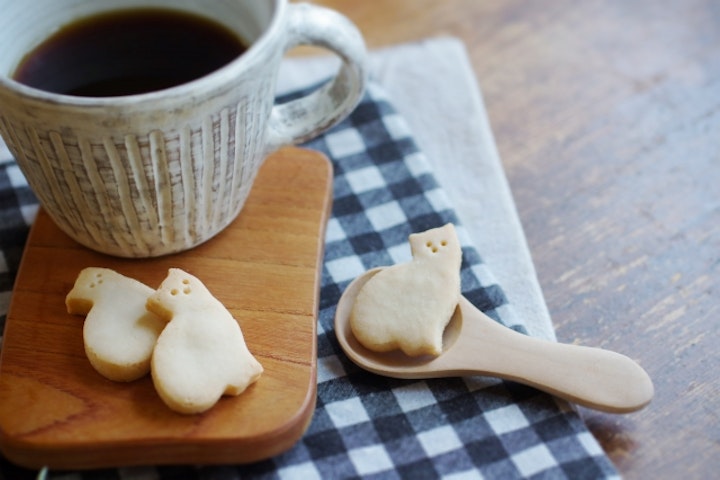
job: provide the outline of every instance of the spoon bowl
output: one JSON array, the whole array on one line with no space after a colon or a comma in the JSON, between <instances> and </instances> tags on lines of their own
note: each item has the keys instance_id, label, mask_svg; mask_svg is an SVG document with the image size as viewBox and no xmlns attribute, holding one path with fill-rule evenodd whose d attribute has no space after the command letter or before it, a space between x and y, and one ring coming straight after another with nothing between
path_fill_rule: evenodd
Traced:
<instances>
[{"instance_id":1,"label":"spoon bowl","mask_svg":"<svg viewBox=\"0 0 720 480\"><path fill-rule=\"evenodd\" d=\"M638 364L626 356L605 349L557 343L523 335L494 321L461 296L457 307L443 334L443 353L438 356L425 355L411 358L400 351L374 352L361 345L353 335L350 325L350 316L356 297L367 281L380 271L383 267L370 270L355 279L345 290L338 304L335 319L335 332L342 349L351 360L360 367L376 374L395 378L414 379L478 375L497 377L525 384L586 407L613 413L625 413L638 410L649 404L655 390L650 377Z\"/></svg>"}]
</instances>

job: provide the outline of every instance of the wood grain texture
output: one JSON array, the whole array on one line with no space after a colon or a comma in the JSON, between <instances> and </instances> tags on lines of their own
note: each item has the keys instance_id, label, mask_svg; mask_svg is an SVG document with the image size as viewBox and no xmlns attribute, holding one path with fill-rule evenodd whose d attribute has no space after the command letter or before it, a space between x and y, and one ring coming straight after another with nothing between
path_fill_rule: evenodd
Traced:
<instances>
[{"instance_id":1,"label":"wood grain texture","mask_svg":"<svg viewBox=\"0 0 720 480\"><path fill-rule=\"evenodd\" d=\"M0 366L0 447L9 459L25 467L82 468L144 464L193 463L243 463L269 457L290 448L304 432L313 414L316 396L316 325L324 233L332 198L332 166L320 153L289 147L275 154L264 163L244 210L231 226L209 242L185 253L153 259L133 260L105 256L80 246L60 231L41 210L30 234L7 319ZM224 397L210 411L196 416L173 413L157 396L149 376L127 384L109 381L93 370L84 354L82 335L83 318L67 314L64 300L81 269L92 265L110 268L152 286L158 286L172 266L196 275L239 321L248 347L264 367L263 376L239 397Z\"/></svg>"},{"instance_id":2,"label":"wood grain texture","mask_svg":"<svg viewBox=\"0 0 720 480\"><path fill-rule=\"evenodd\" d=\"M631 355L651 374L657 391L653 402L642 412L620 416L581 411L590 428L625 479L715 477L720 466L720 354L715 341L720 315L720 18L720 3L710 0L591 0L579 2L570 0L481 2L474 0L393 0L381 1L325 0L315 2L340 10L358 24L371 48L440 35L454 35L464 40L477 77L544 292L560 341L602 347Z\"/></svg>"}]
</instances>

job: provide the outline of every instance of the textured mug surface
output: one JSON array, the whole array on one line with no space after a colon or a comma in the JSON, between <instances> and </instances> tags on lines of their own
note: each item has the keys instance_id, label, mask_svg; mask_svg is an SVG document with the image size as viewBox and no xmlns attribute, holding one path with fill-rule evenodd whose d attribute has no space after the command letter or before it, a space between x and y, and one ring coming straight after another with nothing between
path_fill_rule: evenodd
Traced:
<instances>
[{"instance_id":1,"label":"textured mug surface","mask_svg":"<svg viewBox=\"0 0 720 480\"><path fill-rule=\"evenodd\" d=\"M360 33L346 18L331 10L304 4L289 4L285 1L231 0L212 2L191 0L37 0L32 3L0 0L0 44L5 45L0 55L0 132L45 210L65 233L92 250L123 257L152 257L186 250L206 241L224 229L240 213L263 159L278 147L311 139L349 114L360 99L365 83L365 48ZM137 6L175 8L207 16L231 28L250 45L246 53L220 69L197 80L165 90L120 97L90 98L59 95L27 87L9 78L23 56L60 25L99 12ZM333 51L343 60L336 76L310 95L279 106L273 103L276 78L284 52L297 45L318 45Z\"/></svg>"}]
</instances>

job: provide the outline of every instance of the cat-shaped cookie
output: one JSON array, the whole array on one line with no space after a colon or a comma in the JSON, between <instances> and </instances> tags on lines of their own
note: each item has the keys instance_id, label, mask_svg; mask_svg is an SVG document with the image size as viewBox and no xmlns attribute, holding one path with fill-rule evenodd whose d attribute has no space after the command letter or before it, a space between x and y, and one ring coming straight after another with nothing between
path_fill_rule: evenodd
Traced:
<instances>
[{"instance_id":1,"label":"cat-shaped cookie","mask_svg":"<svg viewBox=\"0 0 720 480\"><path fill-rule=\"evenodd\" d=\"M88 267L80 272L72 289L67 295L65 300L68 313L78 315L87 315L83 327L83 339L86 354L92 366L102 375L111 380L127 382L137 379L149 373L152 353L157 339L165 325L164 321L146 309L146 300L155 291L138 281L106 268Z\"/></svg>"},{"instance_id":2,"label":"cat-shaped cookie","mask_svg":"<svg viewBox=\"0 0 720 480\"><path fill-rule=\"evenodd\" d=\"M411 357L425 354L438 355L442 352L442 335L458 303L461 294L460 285L460 269L462 252L453 223L441 227L410 235L409 240L413 259L408 262L387 267L371 277L359 292L350 315L350 326L355 337L362 345L371 350L381 352L399 349Z\"/></svg>"},{"instance_id":3,"label":"cat-shaped cookie","mask_svg":"<svg viewBox=\"0 0 720 480\"><path fill-rule=\"evenodd\" d=\"M203 412L213 406L222 395L238 395L259 378L264 369L248 350L239 325L222 303L215 298L199 279L179 269L171 268L159 289L147 299L147 308L165 320L169 322L158 339L153 354L151 366L153 382L160 397L172 410L187 414Z\"/></svg>"}]
</instances>

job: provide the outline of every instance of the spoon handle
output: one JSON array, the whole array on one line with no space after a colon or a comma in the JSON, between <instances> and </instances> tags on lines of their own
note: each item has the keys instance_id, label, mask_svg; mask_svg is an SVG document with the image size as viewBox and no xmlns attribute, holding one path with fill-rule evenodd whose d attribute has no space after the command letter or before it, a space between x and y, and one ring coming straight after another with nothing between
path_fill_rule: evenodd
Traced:
<instances>
[{"instance_id":1,"label":"spoon handle","mask_svg":"<svg viewBox=\"0 0 720 480\"><path fill-rule=\"evenodd\" d=\"M464 348L470 348L474 351L454 352L465 358L468 368L477 373L495 376L532 386L574 403L595 409L615 413L625 413L641 409L650 402L654 392L652 381L646 372L635 362L626 356L605 349L551 342L521 334L499 324L476 308L465 299L461 297L461 306L463 313L463 334L472 338L462 342Z\"/></svg>"}]
</instances>

